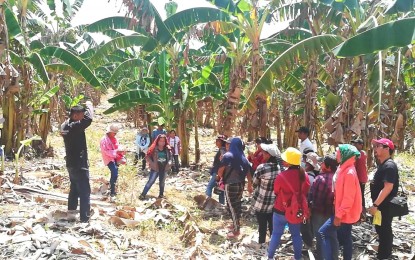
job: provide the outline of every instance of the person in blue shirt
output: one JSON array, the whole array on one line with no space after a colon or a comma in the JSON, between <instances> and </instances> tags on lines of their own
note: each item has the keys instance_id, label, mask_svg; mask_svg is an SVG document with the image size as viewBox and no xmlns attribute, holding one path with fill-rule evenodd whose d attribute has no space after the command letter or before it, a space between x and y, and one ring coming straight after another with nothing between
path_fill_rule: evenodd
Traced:
<instances>
[{"instance_id":1,"label":"person in blue shirt","mask_svg":"<svg viewBox=\"0 0 415 260\"><path fill-rule=\"evenodd\" d=\"M167 133L165 129L164 128L164 124L160 124L162 125L158 125L157 128L152 131L151 140L152 143L156 139L158 135L162 134L166 135Z\"/></svg>"}]
</instances>

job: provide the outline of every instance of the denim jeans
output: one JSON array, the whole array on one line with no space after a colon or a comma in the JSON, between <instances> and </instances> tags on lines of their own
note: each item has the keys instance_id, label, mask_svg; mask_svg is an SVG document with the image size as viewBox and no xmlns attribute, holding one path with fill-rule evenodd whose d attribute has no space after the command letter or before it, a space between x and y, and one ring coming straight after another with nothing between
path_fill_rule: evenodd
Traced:
<instances>
[{"instance_id":1,"label":"denim jeans","mask_svg":"<svg viewBox=\"0 0 415 260\"><path fill-rule=\"evenodd\" d=\"M118 177L118 167L115 162L111 162L107 165L110 170L111 174L110 181L110 190L111 196L114 196L115 194L115 187Z\"/></svg>"},{"instance_id":2,"label":"denim jeans","mask_svg":"<svg viewBox=\"0 0 415 260\"><path fill-rule=\"evenodd\" d=\"M213 174L212 172L211 178L208 183L207 186L205 194L209 197L212 197L212 192L214 188L216 185L216 178L217 174L215 171ZM225 199L224 192L222 192L218 195L219 197L219 201L223 206L225 203Z\"/></svg>"},{"instance_id":3,"label":"denim jeans","mask_svg":"<svg viewBox=\"0 0 415 260\"><path fill-rule=\"evenodd\" d=\"M76 210L78 206L78 197L80 201L80 221L85 222L89 221L90 215L90 194L91 192L89 180L89 170L85 168L75 167L67 167L69 175L70 181L70 189L68 197L68 210Z\"/></svg>"},{"instance_id":4,"label":"denim jeans","mask_svg":"<svg viewBox=\"0 0 415 260\"><path fill-rule=\"evenodd\" d=\"M353 251L352 246L352 235L351 237L352 224L348 224L342 223L339 228L333 225L334 219L334 215L327 220L319 230L320 235L322 239L322 247L323 255L325 260L337 259L338 253L339 244L338 237L342 238L343 252L343 260L351 260Z\"/></svg>"},{"instance_id":5,"label":"denim jeans","mask_svg":"<svg viewBox=\"0 0 415 260\"><path fill-rule=\"evenodd\" d=\"M174 172L178 172L179 170L179 155L173 155L172 158L173 167L172 167Z\"/></svg>"},{"instance_id":6,"label":"denim jeans","mask_svg":"<svg viewBox=\"0 0 415 260\"><path fill-rule=\"evenodd\" d=\"M273 229L271 239L268 250L268 259L273 259L275 252L279 245L281 240L281 236L282 236L284 232L285 226L288 223L289 230L292 238L294 250L294 258L298 260L302 258L302 240L300 232L300 228L301 224L291 224L286 221L285 215L280 214L273 212Z\"/></svg>"},{"instance_id":7,"label":"denim jeans","mask_svg":"<svg viewBox=\"0 0 415 260\"><path fill-rule=\"evenodd\" d=\"M158 177L159 179L159 196L163 196L164 194L165 181L166 177L166 172L156 172L152 170L151 170L149 175L149 179L145 186L143 191L141 195L145 196L148 192L156 180Z\"/></svg>"}]
</instances>

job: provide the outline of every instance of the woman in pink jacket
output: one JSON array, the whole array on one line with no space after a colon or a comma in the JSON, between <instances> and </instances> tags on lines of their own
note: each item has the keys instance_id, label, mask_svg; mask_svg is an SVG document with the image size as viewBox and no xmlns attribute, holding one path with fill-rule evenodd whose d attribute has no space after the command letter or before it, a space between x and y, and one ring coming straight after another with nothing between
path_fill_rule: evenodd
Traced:
<instances>
[{"instance_id":1,"label":"woman in pink jacket","mask_svg":"<svg viewBox=\"0 0 415 260\"><path fill-rule=\"evenodd\" d=\"M336 154L337 160L340 164L333 178L334 196L334 215L325 222L319 230L319 233L322 238L322 251L325 260L335 259L333 257L338 255L338 242L337 237L341 238L343 247L343 260L352 260L352 239L351 235L352 225L357 222L360 218L362 198L360 190L360 186L355 167L355 160L360 157L360 153L354 146L347 144L340 144Z\"/></svg>"}]
</instances>

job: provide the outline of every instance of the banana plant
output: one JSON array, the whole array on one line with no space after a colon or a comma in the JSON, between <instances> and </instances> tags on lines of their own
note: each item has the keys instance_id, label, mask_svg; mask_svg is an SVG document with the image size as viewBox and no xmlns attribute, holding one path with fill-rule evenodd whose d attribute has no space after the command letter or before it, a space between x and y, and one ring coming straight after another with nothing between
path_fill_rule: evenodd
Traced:
<instances>
[{"instance_id":1,"label":"banana plant","mask_svg":"<svg viewBox=\"0 0 415 260\"><path fill-rule=\"evenodd\" d=\"M20 155L24 147L27 147L31 145L32 141L38 140L42 140L41 137L37 136L34 136L30 138L22 141L19 143L21 144L16 154L15 155L15 174L14 183L16 184L20 183L20 181L22 176L23 175L19 176L19 161Z\"/></svg>"}]
</instances>

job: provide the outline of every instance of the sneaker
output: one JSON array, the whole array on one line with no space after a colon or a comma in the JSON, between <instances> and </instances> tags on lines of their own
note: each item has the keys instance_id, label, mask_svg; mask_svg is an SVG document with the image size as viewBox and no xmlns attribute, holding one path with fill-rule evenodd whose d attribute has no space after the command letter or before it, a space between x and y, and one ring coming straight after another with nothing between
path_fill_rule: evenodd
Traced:
<instances>
[{"instance_id":1,"label":"sneaker","mask_svg":"<svg viewBox=\"0 0 415 260\"><path fill-rule=\"evenodd\" d=\"M229 239L236 238L240 235L240 231L230 231L229 233L228 231L227 238Z\"/></svg>"},{"instance_id":2,"label":"sneaker","mask_svg":"<svg viewBox=\"0 0 415 260\"><path fill-rule=\"evenodd\" d=\"M139 198L139 200L145 200L147 198L143 195L140 195Z\"/></svg>"}]
</instances>

